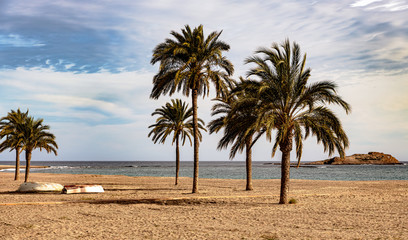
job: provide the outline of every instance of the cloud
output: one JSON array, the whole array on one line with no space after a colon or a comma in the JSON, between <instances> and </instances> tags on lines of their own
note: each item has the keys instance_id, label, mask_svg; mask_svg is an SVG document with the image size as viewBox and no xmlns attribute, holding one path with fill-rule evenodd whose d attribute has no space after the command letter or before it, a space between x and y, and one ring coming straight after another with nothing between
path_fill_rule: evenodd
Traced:
<instances>
[{"instance_id":1,"label":"cloud","mask_svg":"<svg viewBox=\"0 0 408 240\"><path fill-rule=\"evenodd\" d=\"M19 69L0 72L0 84L1 88L0 92L4 99L3 104L7 104L14 105L14 108L20 107L24 109L28 108L41 112L41 115L51 117L56 121L65 121L64 116L72 120L85 121L91 124L98 124L118 122L132 122L140 114L146 113L147 105L140 105L140 102L144 102L148 99L152 76L150 73L141 71L137 72L128 72L115 74L109 72L89 74L79 74L67 72L57 72L51 69L45 69L41 68L31 69L17 68Z\"/></svg>"},{"instance_id":2,"label":"cloud","mask_svg":"<svg viewBox=\"0 0 408 240\"><path fill-rule=\"evenodd\" d=\"M380 11L391 11L389 12L402 11L408 9L408 5L407 1L395 0L390 0L386 1L382 0L359 0L349 6L354 7L362 7L366 10L371 11L375 10Z\"/></svg>"},{"instance_id":3,"label":"cloud","mask_svg":"<svg viewBox=\"0 0 408 240\"><path fill-rule=\"evenodd\" d=\"M376 2L380 2L383 0L360 0L358 1L354 2L356 3L351 4L352 7L364 7Z\"/></svg>"},{"instance_id":4,"label":"cloud","mask_svg":"<svg viewBox=\"0 0 408 240\"><path fill-rule=\"evenodd\" d=\"M207 32L224 30L221 39L231 44L231 51L227 54L237 67L237 76L245 73L244 59L260 46L269 46L273 42L280 42L287 37L300 43L303 50L309 53L312 66L320 66L324 64L333 68L355 69L364 68L371 72L373 65L371 61L383 61L385 52L379 55L371 54L368 59L358 59L361 51L373 51L390 48L396 43L401 46L400 59L405 59L403 63L390 62L384 67L402 69L406 62L407 48L405 42L408 32L407 21L405 17L406 11L391 12L363 11L368 7L387 4L403 6L401 1L356 1L348 5L342 2L316 2L312 4L301 1L272 1L267 3L260 1L232 1L228 0L218 1L213 0L201 2L198 9L196 1L174 1L170 4L164 1L139 1L135 2L123 1L60 1L56 2L43 0L24 4L18 1L6 1L5 7L0 10L0 21L5 24L0 27L0 36L18 36L27 42L36 41L31 45L40 44L36 47L24 47L1 50L0 68L33 67L47 68L51 66L58 71L85 72L94 73L105 69L111 72L132 71L140 69L152 69L149 63L153 47L168 37L171 30L179 31L186 24L193 26L203 23ZM381 67L379 63L373 67Z\"/></svg>"},{"instance_id":5,"label":"cloud","mask_svg":"<svg viewBox=\"0 0 408 240\"><path fill-rule=\"evenodd\" d=\"M389 2L384 4L380 4L367 8L368 10L372 10L389 11L394 12L398 11L402 11L408 9L408 3L407 3L404 1L389 1Z\"/></svg>"},{"instance_id":6,"label":"cloud","mask_svg":"<svg viewBox=\"0 0 408 240\"><path fill-rule=\"evenodd\" d=\"M42 102L48 105L52 104L59 108L66 108L71 109L75 112L87 112L98 113L99 117L95 117L96 114L91 118L87 115L82 120L86 119L88 122L90 118L93 123L100 122L107 118L117 115L118 116L123 116L123 118L131 118L132 112L129 108L122 107L114 103L106 101L98 100L82 97L69 96L59 95L43 94L33 95L33 100ZM130 119L127 120L130 121Z\"/></svg>"},{"instance_id":7,"label":"cloud","mask_svg":"<svg viewBox=\"0 0 408 240\"><path fill-rule=\"evenodd\" d=\"M10 34L6 36L4 36L0 35L0 45L5 45L4 47L10 46L13 47L42 47L46 45L34 39L23 39L20 35Z\"/></svg>"},{"instance_id":8,"label":"cloud","mask_svg":"<svg viewBox=\"0 0 408 240\"><path fill-rule=\"evenodd\" d=\"M110 8L111 3L91 2L86 3L82 2L61 1L57 3L50 1L40 1L28 4L19 2L11 1L4 8L0 9L0 20L2 24L0 28L0 36L18 36L13 39L9 37L5 40L9 42L14 41L13 49L0 50L1 55L6 55L0 59L0 65L8 68L23 67L46 67L50 65L59 71L92 72L97 72L103 69L108 69L113 72L117 72L122 69L134 70L142 65L138 65L140 53L127 42L124 29L117 26L125 24L120 14L110 12L118 9L114 7ZM60 60L71 65L69 69L59 64ZM35 40L35 48L31 42ZM24 45L19 43L18 38ZM10 58L14 60L9 62Z\"/></svg>"}]
</instances>

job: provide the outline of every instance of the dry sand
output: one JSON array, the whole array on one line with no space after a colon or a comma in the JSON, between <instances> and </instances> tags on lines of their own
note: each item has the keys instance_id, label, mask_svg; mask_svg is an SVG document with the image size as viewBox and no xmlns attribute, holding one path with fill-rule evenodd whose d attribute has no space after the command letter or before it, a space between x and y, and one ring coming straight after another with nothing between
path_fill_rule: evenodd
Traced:
<instances>
[{"instance_id":1,"label":"dry sand","mask_svg":"<svg viewBox=\"0 0 408 240\"><path fill-rule=\"evenodd\" d=\"M280 180L254 180L254 191L245 191L245 180L200 179L199 184L200 194L191 194L192 178L182 178L179 186L173 186L174 178L52 174L36 173L30 174L30 181L45 182L53 182L63 184L101 184L107 192L99 194L76 194L69 195L52 193L42 194L24 194L14 192L23 181L13 181L14 173L0 173L0 239L408 239L408 181L327 181L291 180L290 196L297 200L297 204L285 205L278 205Z\"/></svg>"}]
</instances>

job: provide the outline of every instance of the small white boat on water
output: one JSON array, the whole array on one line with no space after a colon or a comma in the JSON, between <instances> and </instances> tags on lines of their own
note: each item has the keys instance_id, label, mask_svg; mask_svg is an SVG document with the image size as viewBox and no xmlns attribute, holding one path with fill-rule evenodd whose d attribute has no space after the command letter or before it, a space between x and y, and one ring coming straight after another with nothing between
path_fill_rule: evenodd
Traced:
<instances>
[{"instance_id":1,"label":"small white boat on water","mask_svg":"<svg viewBox=\"0 0 408 240\"><path fill-rule=\"evenodd\" d=\"M60 192L63 190L64 186L60 184L56 183L36 182L24 182L26 183L22 183L18 189L17 192Z\"/></svg>"},{"instance_id":2,"label":"small white boat on water","mask_svg":"<svg viewBox=\"0 0 408 240\"><path fill-rule=\"evenodd\" d=\"M68 194L77 193L103 193L104 191L103 187L100 185L65 185L63 189L62 188L62 193Z\"/></svg>"}]
</instances>

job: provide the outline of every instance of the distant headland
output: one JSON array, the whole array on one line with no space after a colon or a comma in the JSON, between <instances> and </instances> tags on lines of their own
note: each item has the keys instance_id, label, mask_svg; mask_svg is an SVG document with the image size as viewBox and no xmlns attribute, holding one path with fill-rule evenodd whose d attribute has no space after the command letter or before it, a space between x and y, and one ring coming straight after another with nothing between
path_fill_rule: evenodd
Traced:
<instances>
[{"instance_id":1,"label":"distant headland","mask_svg":"<svg viewBox=\"0 0 408 240\"><path fill-rule=\"evenodd\" d=\"M370 152L367 154L356 154L349 156L344 157L346 158L335 157L328 159L320 161L305 163L307 165L326 165L324 164L331 165L362 165L366 164L383 165L394 165L401 164L398 160L389 154L385 154L380 152Z\"/></svg>"}]
</instances>

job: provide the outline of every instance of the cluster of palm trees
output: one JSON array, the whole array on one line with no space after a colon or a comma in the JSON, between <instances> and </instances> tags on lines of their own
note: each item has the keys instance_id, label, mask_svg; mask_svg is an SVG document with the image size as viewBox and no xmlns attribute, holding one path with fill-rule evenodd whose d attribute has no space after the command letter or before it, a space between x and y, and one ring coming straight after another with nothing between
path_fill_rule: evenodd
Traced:
<instances>
[{"instance_id":1,"label":"cluster of palm trees","mask_svg":"<svg viewBox=\"0 0 408 240\"><path fill-rule=\"evenodd\" d=\"M52 152L57 155L58 144L55 141L55 136L47 130L51 128L43 123L43 119L34 119L34 117L28 115L28 110L25 112L21 112L19 108L17 111L12 110L4 117L0 119L0 138L4 139L0 144L0 153L7 149L11 151L15 150L16 154L16 159L15 180L19 180L20 166L20 152L25 151L26 166L25 177L25 182L28 181L32 151L38 148L46 150L48 153Z\"/></svg>"},{"instance_id":2,"label":"cluster of palm trees","mask_svg":"<svg viewBox=\"0 0 408 240\"><path fill-rule=\"evenodd\" d=\"M153 87L150 97L156 99L163 95L174 93L180 91L188 97L192 95L192 109L188 109L179 99L152 113L160 115L150 134L155 142L164 142L165 138L174 131L173 143L176 142L178 155L178 138L182 138L184 143L186 136L191 142L190 135L193 134L194 150L194 164L193 193L198 192L199 143L201 138L202 121L197 116L197 95L208 95L211 83L216 87L216 102L212 110L212 115L217 117L208 124L210 133L219 132L222 128L225 132L218 145L219 150L232 144L229 157L233 158L237 152L246 151L247 181L246 190L252 190L251 150L256 141L263 136L272 143L272 158L279 147L282 154L280 204L288 204L288 197L290 166L290 153L295 144L298 167L301 159L304 139L311 135L316 137L318 143L322 143L325 151L332 155L336 149L342 158L349 142L341 123L335 114L326 105L337 104L349 114L351 107L336 92L336 84L329 81L308 83L311 70L306 67L306 56L301 54L299 45L286 40L281 44L273 43L271 48L259 48L254 55L246 59L244 63L252 65L245 78L240 77L239 82L230 78L234 71L233 64L222 54L231 47L219 39L221 32L212 32L205 38L202 24L192 30L187 24L181 33L171 31L172 38L167 39L154 48L151 64L160 63L158 72L153 79ZM181 123L173 121L176 115L186 117ZM182 125L186 130L180 130Z\"/></svg>"}]
</instances>

